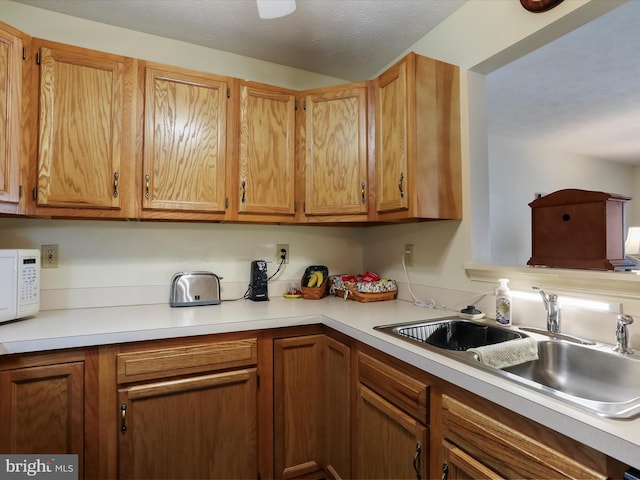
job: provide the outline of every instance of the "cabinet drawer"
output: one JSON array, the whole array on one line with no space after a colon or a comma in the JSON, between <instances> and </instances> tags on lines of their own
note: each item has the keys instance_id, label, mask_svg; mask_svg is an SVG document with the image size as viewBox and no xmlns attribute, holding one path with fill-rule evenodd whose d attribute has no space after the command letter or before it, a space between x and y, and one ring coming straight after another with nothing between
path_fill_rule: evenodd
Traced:
<instances>
[{"instance_id":1,"label":"cabinet drawer","mask_svg":"<svg viewBox=\"0 0 640 480\"><path fill-rule=\"evenodd\" d=\"M530 436L509 425L502 423L499 415L489 416L447 395L442 395L442 420L444 437L473 459L474 463L484 465L504 478L603 479L607 478L607 462L605 456L539 425L530 427L536 438Z\"/></svg>"},{"instance_id":2,"label":"cabinet drawer","mask_svg":"<svg viewBox=\"0 0 640 480\"><path fill-rule=\"evenodd\" d=\"M429 385L389 365L366 354L358 352L358 369L360 382L381 395L386 399L424 424L429 424Z\"/></svg>"},{"instance_id":3,"label":"cabinet drawer","mask_svg":"<svg viewBox=\"0 0 640 480\"><path fill-rule=\"evenodd\" d=\"M117 355L117 380L119 384L129 382L211 371L255 365L257 361L257 339L249 339L183 346L123 353Z\"/></svg>"}]
</instances>

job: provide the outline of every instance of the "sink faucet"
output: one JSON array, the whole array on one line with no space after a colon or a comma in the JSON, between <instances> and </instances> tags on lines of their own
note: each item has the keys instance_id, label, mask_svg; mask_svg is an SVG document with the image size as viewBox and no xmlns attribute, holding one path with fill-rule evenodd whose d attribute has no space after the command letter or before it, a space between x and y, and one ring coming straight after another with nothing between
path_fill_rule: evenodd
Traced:
<instances>
[{"instance_id":1,"label":"sink faucet","mask_svg":"<svg viewBox=\"0 0 640 480\"><path fill-rule=\"evenodd\" d=\"M619 353L626 354L630 354L634 353L632 349L628 346L629 337L628 330L628 325L633 323L634 319L629 315L623 314L619 314L617 318L617 324L616 333L617 345L614 349L614 351Z\"/></svg>"},{"instance_id":2,"label":"sink faucet","mask_svg":"<svg viewBox=\"0 0 640 480\"><path fill-rule=\"evenodd\" d=\"M547 330L552 333L560 333L560 306L558 302L558 296L555 294L546 295L543 289L535 286L531 287L540 293L544 303L547 314Z\"/></svg>"}]
</instances>

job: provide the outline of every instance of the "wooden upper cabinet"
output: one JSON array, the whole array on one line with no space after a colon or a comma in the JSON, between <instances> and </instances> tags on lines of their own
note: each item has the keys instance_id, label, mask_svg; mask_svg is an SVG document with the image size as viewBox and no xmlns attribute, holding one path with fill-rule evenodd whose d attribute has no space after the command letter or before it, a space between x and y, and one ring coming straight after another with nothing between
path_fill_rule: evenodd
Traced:
<instances>
[{"instance_id":1,"label":"wooden upper cabinet","mask_svg":"<svg viewBox=\"0 0 640 480\"><path fill-rule=\"evenodd\" d=\"M19 213L20 195L19 197L21 164L21 136L22 104L23 58L23 40L19 32L8 26L0 23L0 213Z\"/></svg>"},{"instance_id":2,"label":"wooden upper cabinet","mask_svg":"<svg viewBox=\"0 0 640 480\"><path fill-rule=\"evenodd\" d=\"M234 201L237 206L238 218L243 219L292 221L295 211L295 91L249 82L239 81L239 101L238 120L239 132L234 137L237 143L237 172L234 176Z\"/></svg>"},{"instance_id":3,"label":"wooden upper cabinet","mask_svg":"<svg viewBox=\"0 0 640 480\"><path fill-rule=\"evenodd\" d=\"M367 112L368 88L366 82L302 92L304 111L304 159L302 164L304 183L304 212L308 222L331 221L366 221L368 210L367 128L368 124Z\"/></svg>"},{"instance_id":4,"label":"wooden upper cabinet","mask_svg":"<svg viewBox=\"0 0 640 480\"><path fill-rule=\"evenodd\" d=\"M37 189L36 213L44 213L43 207L57 209L47 213L52 215L118 217L130 216L128 186L132 180L126 151L130 140L128 126L131 116L125 109L125 98L131 91L130 75L132 60L124 57L48 42L39 41L38 45L39 71L39 131L36 180ZM89 209L92 214L82 210Z\"/></svg>"},{"instance_id":5,"label":"wooden upper cabinet","mask_svg":"<svg viewBox=\"0 0 640 480\"><path fill-rule=\"evenodd\" d=\"M411 53L377 78L375 86L376 129L375 133L376 211L373 219L381 221L409 219L462 219L459 67Z\"/></svg>"},{"instance_id":6,"label":"wooden upper cabinet","mask_svg":"<svg viewBox=\"0 0 640 480\"><path fill-rule=\"evenodd\" d=\"M144 87L144 145L141 190L142 191L142 218L209 219L223 219L226 207L226 132L228 83L225 77L148 63L142 71ZM201 215L189 216L188 212L195 212Z\"/></svg>"}]
</instances>

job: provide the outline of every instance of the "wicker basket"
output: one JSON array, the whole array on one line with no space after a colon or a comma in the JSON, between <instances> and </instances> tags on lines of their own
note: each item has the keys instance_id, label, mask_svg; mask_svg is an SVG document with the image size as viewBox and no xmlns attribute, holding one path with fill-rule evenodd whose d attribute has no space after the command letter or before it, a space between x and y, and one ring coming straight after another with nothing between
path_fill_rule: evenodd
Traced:
<instances>
[{"instance_id":1,"label":"wicker basket","mask_svg":"<svg viewBox=\"0 0 640 480\"><path fill-rule=\"evenodd\" d=\"M365 303L379 301L392 300L397 297L397 285L395 281L391 280L383 280L384 283L372 282L373 290L378 290L378 288L384 291L360 291L358 287L359 283L355 283L351 281L342 281L342 276L338 275L333 275L330 279L331 285L329 289L329 293L335 296L344 298L346 300L352 300Z\"/></svg>"},{"instance_id":2,"label":"wicker basket","mask_svg":"<svg viewBox=\"0 0 640 480\"><path fill-rule=\"evenodd\" d=\"M306 268L306 269L301 280L302 299L311 299L318 300L327 296L329 281L328 268L325 266L311 266ZM310 277L316 270L322 272L324 280L320 286L310 287L306 287Z\"/></svg>"},{"instance_id":3,"label":"wicker basket","mask_svg":"<svg viewBox=\"0 0 640 480\"><path fill-rule=\"evenodd\" d=\"M391 300L396 299L397 291L373 293L368 293L360 292L352 286L346 285L347 291L336 289L334 291L334 295L343 298L365 303L379 301Z\"/></svg>"}]
</instances>

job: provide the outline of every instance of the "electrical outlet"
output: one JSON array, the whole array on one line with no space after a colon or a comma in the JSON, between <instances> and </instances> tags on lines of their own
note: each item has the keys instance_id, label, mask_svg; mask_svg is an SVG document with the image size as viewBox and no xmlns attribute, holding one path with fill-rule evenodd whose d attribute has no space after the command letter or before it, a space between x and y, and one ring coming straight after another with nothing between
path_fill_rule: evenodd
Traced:
<instances>
[{"instance_id":1,"label":"electrical outlet","mask_svg":"<svg viewBox=\"0 0 640 480\"><path fill-rule=\"evenodd\" d=\"M277 244L276 247L276 259L279 264L282 260L283 260L282 255L284 255L284 263L288 265L290 258L289 249L289 245L287 244Z\"/></svg>"},{"instance_id":2,"label":"electrical outlet","mask_svg":"<svg viewBox=\"0 0 640 480\"><path fill-rule=\"evenodd\" d=\"M59 249L58 245L41 245L41 268L58 268L58 263Z\"/></svg>"},{"instance_id":3,"label":"electrical outlet","mask_svg":"<svg viewBox=\"0 0 640 480\"><path fill-rule=\"evenodd\" d=\"M414 244L405 244L404 247L404 256L405 266L409 266L409 267L413 266L414 260Z\"/></svg>"}]
</instances>

